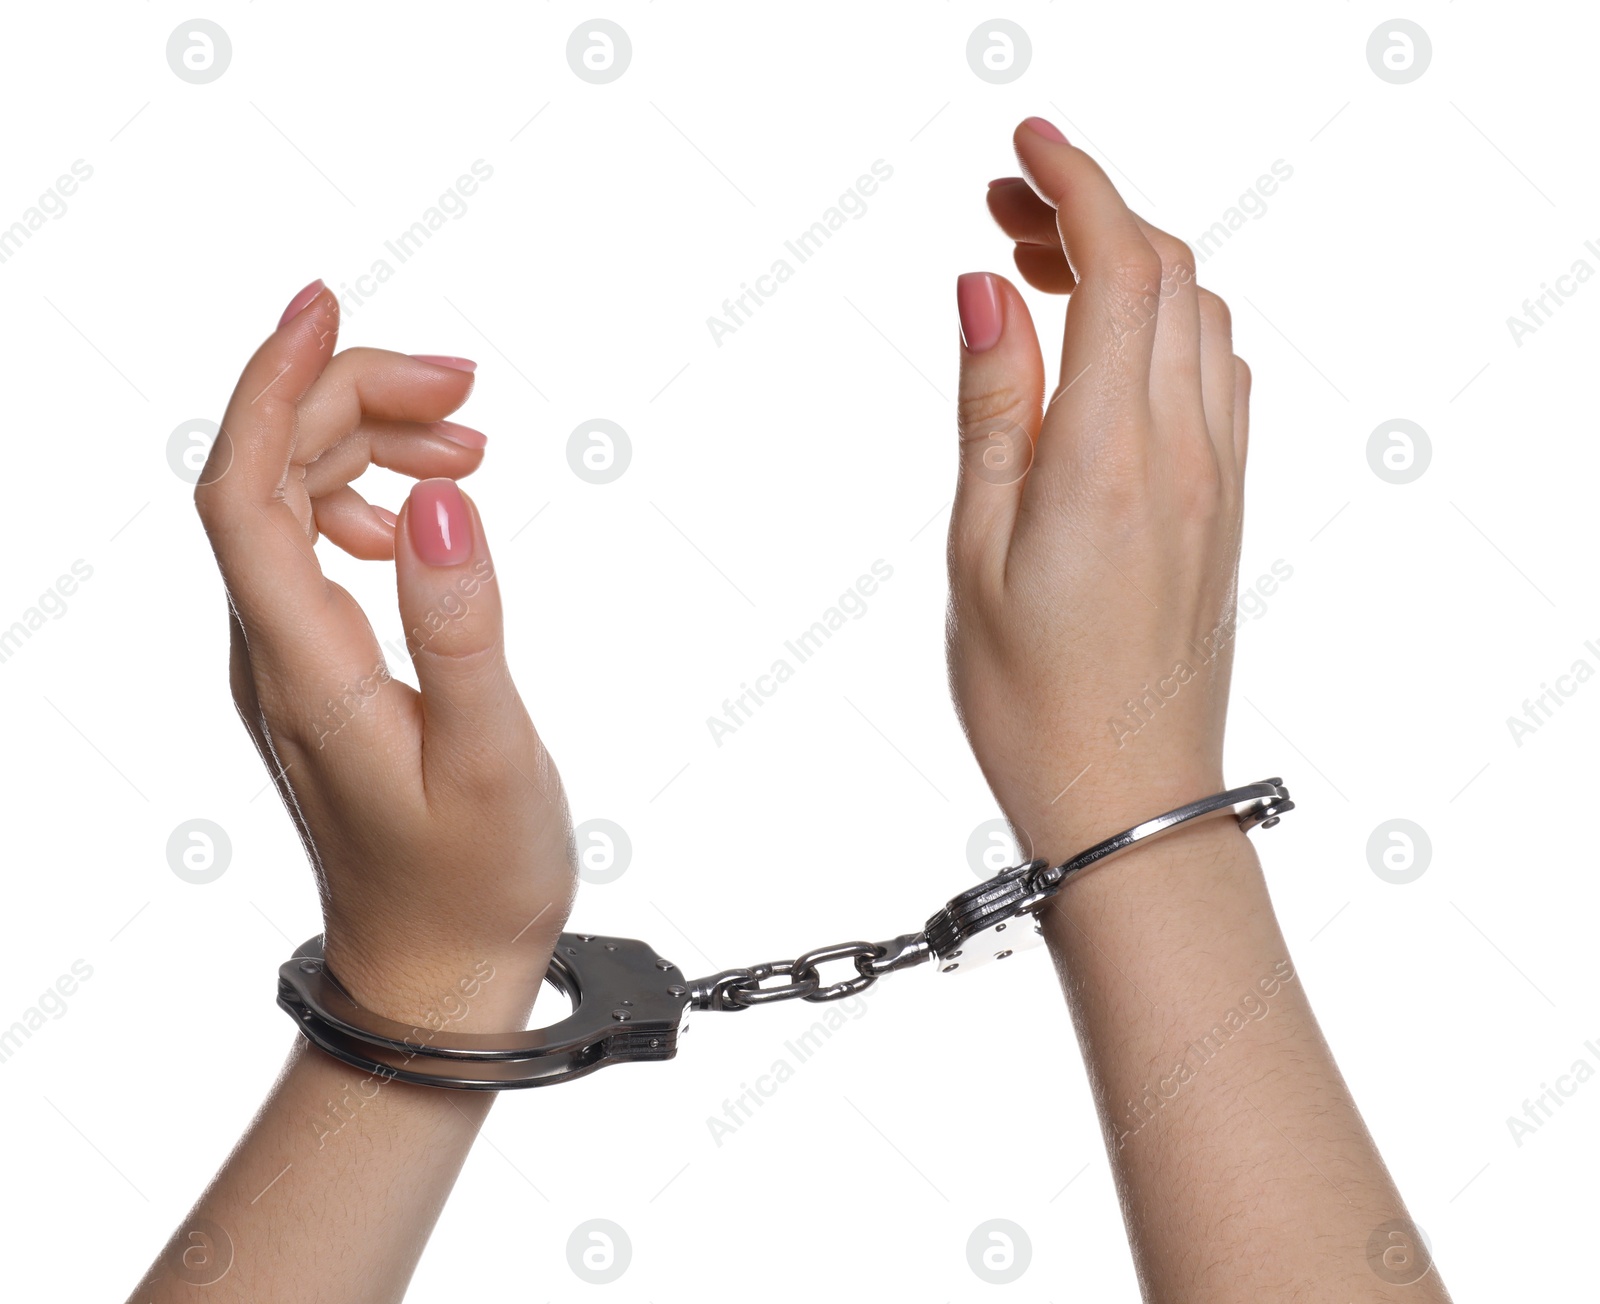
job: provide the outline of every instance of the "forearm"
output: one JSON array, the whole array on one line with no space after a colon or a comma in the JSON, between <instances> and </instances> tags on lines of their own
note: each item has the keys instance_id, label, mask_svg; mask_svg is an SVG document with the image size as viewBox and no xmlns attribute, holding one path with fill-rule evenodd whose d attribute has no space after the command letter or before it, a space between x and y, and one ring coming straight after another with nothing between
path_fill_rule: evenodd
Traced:
<instances>
[{"instance_id":1,"label":"forearm","mask_svg":"<svg viewBox=\"0 0 1600 1304\"><path fill-rule=\"evenodd\" d=\"M195 504L221 568L230 616L230 686L234 704L300 833L318 881L327 969L364 1010L443 1036L523 1030L577 887L571 824L559 776L518 694L505 655L500 589L482 516L454 482L481 466L487 435L446 419L469 397L476 363L457 356L337 348L340 320L338 298L318 279L298 293L242 371L195 489ZM354 1070L299 1042L254 1122L132 1297L141 1304L196 1299L350 1303L400 1299L493 1095L410 1086ZM396 680L365 612L321 570L316 547L322 540L361 560L393 561L399 614L418 687ZM350 484L373 464L417 478L398 515L367 503Z\"/></svg>"},{"instance_id":2,"label":"forearm","mask_svg":"<svg viewBox=\"0 0 1600 1304\"><path fill-rule=\"evenodd\" d=\"M1085 1055L1144 1294L1149 1301L1232 1301L1244 1298L1402 1298L1420 1304L1448 1299L1435 1272L1403 1287L1407 1249L1402 1241L1383 1241L1391 1256L1377 1273L1369 1261L1373 1232L1408 1216L1320 1032L1275 917L1252 842L1230 820L1215 820L1178 832L1069 883L1046 914L1045 931Z\"/></svg>"},{"instance_id":3,"label":"forearm","mask_svg":"<svg viewBox=\"0 0 1600 1304\"><path fill-rule=\"evenodd\" d=\"M379 1079L351 1067L296 1038L283 1071L243 1138L130 1297L130 1304L249 1301L255 1304L363 1304L401 1299L495 1093L442 1090ZM532 1000L524 983L514 992L504 974L489 980L448 1026L451 1032L525 1026Z\"/></svg>"}]
</instances>

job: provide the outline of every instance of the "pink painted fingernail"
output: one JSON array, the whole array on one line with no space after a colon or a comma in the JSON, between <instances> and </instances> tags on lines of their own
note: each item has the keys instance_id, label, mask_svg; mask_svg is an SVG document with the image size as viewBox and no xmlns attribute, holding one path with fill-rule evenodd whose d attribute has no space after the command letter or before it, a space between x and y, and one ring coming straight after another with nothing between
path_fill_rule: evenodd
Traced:
<instances>
[{"instance_id":1,"label":"pink painted fingernail","mask_svg":"<svg viewBox=\"0 0 1600 1304\"><path fill-rule=\"evenodd\" d=\"M475 372L477 363L469 359L451 356L437 355L408 355L415 359L435 365L469 373Z\"/></svg>"},{"instance_id":2,"label":"pink painted fingernail","mask_svg":"<svg viewBox=\"0 0 1600 1304\"><path fill-rule=\"evenodd\" d=\"M487 435L475 429L458 423L441 420L431 424L428 429L439 436L470 449L483 449L487 444Z\"/></svg>"},{"instance_id":3,"label":"pink painted fingernail","mask_svg":"<svg viewBox=\"0 0 1600 1304\"><path fill-rule=\"evenodd\" d=\"M992 180L988 182L988 188L992 189L1003 186L1015 184L1025 184L1025 179L1020 177L1003 177Z\"/></svg>"},{"instance_id":4,"label":"pink painted fingernail","mask_svg":"<svg viewBox=\"0 0 1600 1304\"><path fill-rule=\"evenodd\" d=\"M279 329L294 318L310 304L325 287L323 281L319 278L310 283L294 296L283 313L278 324Z\"/></svg>"},{"instance_id":5,"label":"pink painted fingernail","mask_svg":"<svg viewBox=\"0 0 1600 1304\"><path fill-rule=\"evenodd\" d=\"M997 281L993 275L986 273L967 273L958 277L957 286L958 315L964 344L970 352L979 353L986 351L997 343L1002 333L1002 315Z\"/></svg>"},{"instance_id":6,"label":"pink painted fingernail","mask_svg":"<svg viewBox=\"0 0 1600 1304\"><path fill-rule=\"evenodd\" d=\"M375 505L372 505L371 509L378 518L387 526L392 528L397 524L398 518L396 514Z\"/></svg>"},{"instance_id":7,"label":"pink painted fingernail","mask_svg":"<svg viewBox=\"0 0 1600 1304\"><path fill-rule=\"evenodd\" d=\"M438 567L455 566L465 561L472 552L472 526L464 498L454 481L442 478L420 481L412 489L409 502L409 529L414 549L425 564Z\"/></svg>"},{"instance_id":8,"label":"pink painted fingernail","mask_svg":"<svg viewBox=\"0 0 1600 1304\"><path fill-rule=\"evenodd\" d=\"M1034 116L1026 119L1025 124L1036 134L1047 140L1060 144L1069 144L1068 140L1058 128L1047 120L1040 117Z\"/></svg>"}]
</instances>

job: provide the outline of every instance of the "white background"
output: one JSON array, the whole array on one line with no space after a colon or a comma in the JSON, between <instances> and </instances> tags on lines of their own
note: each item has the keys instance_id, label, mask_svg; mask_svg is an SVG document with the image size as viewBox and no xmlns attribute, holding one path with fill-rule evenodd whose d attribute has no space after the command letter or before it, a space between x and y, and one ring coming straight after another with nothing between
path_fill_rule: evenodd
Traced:
<instances>
[{"instance_id":1,"label":"white background","mask_svg":"<svg viewBox=\"0 0 1600 1304\"><path fill-rule=\"evenodd\" d=\"M79 158L94 175L0 270L9 417L0 626L12 623L79 558L94 574L1 668L8 840L0 1027L81 959L94 975L0 1070L7 1135L8 1296L119 1299L183 1215L265 1093L293 1034L273 1002L277 965L320 924L300 846L228 701L223 591L167 440L181 422L218 416L241 365L306 280L346 286L480 158L494 170L466 209L362 306L347 299L345 341L480 360L466 421L490 433L486 466L468 483L490 526L522 690L565 775L576 819L616 820L634 842L627 873L581 892L576 926L646 938L692 973L910 929L972 878L966 841L996 811L948 705L943 666L944 535L955 457L956 273L1011 267L981 200L987 179L1012 173L1010 128L1038 112L1091 148L1150 219L1193 241L1281 158L1294 174L1200 271L1235 307L1236 345L1256 374L1244 584L1284 561L1294 572L1239 634L1229 779L1285 775L1301 809L1259 841L1295 961L1355 1095L1458 1300L1560 1297L1590 1289L1600 1083L1589 1082L1519 1147L1505 1121L1598 1044L1591 749L1600 685L1588 684L1519 747L1505 723L1596 640L1593 367L1600 288L1587 284L1519 348L1506 321L1600 237L1592 143L1595 16L1574 6L1414 4L1434 54L1420 80L1388 85L1367 64L1368 35L1394 12L1381 5L656 5L623 1L598 12L627 28L633 62L611 85L582 82L565 60L580 6L218 4L201 12L231 35L232 65L208 86L180 81L164 57L169 33L196 12L167 3L8 10L0 63L7 141L0 226L18 219ZM634 1259L608 1298L992 1297L966 1263L967 1235L990 1217L1022 1225L1034 1255L1011 1300L1137 1298L1084 1070L1046 959L1038 953L962 981L923 970L890 981L734 1135L716 1144L705 1121L782 1055L819 1006L699 1018L681 1057L499 1102L421 1265L411 1298L588 1299L564 1252L572 1228L599 1216L626 1228ZM746 727L717 747L705 721L878 558L894 578ZM716 346L705 320L881 158L894 177L745 327ZM628 430L634 460L614 484L584 484L566 464L568 433L597 416ZM999 14L1029 31L1032 65L1010 85L980 81L964 57L973 28ZM182 883L166 864L168 834L197 816L227 829L234 858L214 884ZM1368 467L1368 435L1395 416L1424 426L1434 454L1421 479L1394 486ZM1367 862L1368 835L1392 817L1426 828L1433 860L1415 883L1382 882ZM400 637L388 569L324 552L324 566L364 600L382 639ZM404 484L380 471L361 486L397 508ZM1052 339L1062 307L1029 294Z\"/></svg>"}]
</instances>

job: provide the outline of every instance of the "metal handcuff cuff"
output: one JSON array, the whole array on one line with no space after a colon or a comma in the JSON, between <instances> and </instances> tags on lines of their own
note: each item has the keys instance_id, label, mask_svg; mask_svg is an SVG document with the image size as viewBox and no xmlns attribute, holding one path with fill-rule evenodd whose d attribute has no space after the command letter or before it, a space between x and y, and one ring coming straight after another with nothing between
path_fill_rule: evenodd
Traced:
<instances>
[{"instance_id":1,"label":"metal handcuff cuff","mask_svg":"<svg viewBox=\"0 0 1600 1304\"><path fill-rule=\"evenodd\" d=\"M1195 820L1232 812L1243 831L1274 826L1294 805L1280 779L1275 778L1209 796L1136 825L1053 867L1039 859L1008 868L949 900L920 930L879 943L851 942L814 949L797 958L727 970L693 981L641 940L562 932L544 980L573 1001L571 1014L546 1028L512 1033L442 1035L365 1011L345 992L325 965L320 935L309 940L280 968L278 1004L292 1016L306 1037L329 1054L377 1077L445 1088L492 1091L562 1083L613 1063L672 1059L691 1009L725 1011L796 999L826 1003L861 992L885 975L932 962L940 973L964 973L1030 948L1041 940L1040 912L1070 877ZM824 985L819 966L851 960L856 974ZM761 986L775 977L786 980L779 986Z\"/></svg>"}]
</instances>

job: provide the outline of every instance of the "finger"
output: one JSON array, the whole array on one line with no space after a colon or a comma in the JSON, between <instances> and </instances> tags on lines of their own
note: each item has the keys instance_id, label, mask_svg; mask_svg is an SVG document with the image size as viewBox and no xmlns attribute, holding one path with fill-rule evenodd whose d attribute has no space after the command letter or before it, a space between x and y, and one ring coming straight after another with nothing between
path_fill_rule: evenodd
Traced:
<instances>
[{"instance_id":1,"label":"finger","mask_svg":"<svg viewBox=\"0 0 1600 1304\"><path fill-rule=\"evenodd\" d=\"M357 428L304 468L304 485L313 500L357 479L373 464L416 479L443 478L460 479L480 467L487 438L480 431L449 421L425 423L363 419Z\"/></svg>"},{"instance_id":2,"label":"finger","mask_svg":"<svg viewBox=\"0 0 1600 1304\"><path fill-rule=\"evenodd\" d=\"M230 401L193 498L218 561L230 599L252 647L270 655L273 664L337 674L354 653L358 659L370 630L335 619L337 608L327 602L327 586L312 546L315 528L308 495L289 471L299 402L326 366L337 342L338 302L319 280L295 297L275 330L246 365Z\"/></svg>"},{"instance_id":3,"label":"finger","mask_svg":"<svg viewBox=\"0 0 1600 1304\"><path fill-rule=\"evenodd\" d=\"M395 536L399 604L423 706L423 780L425 789L487 802L493 795L524 783L548 801L555 795L550 765L514 686L505 658L500 593L479 513L451 479L431 479L415 485L401 513Z\"/></svg>"},{"instance_id":4,"label":"finger","mask_svg":"<svg viewBox=\"0 0 1600 1304\"><path fill-rule=\"evenodd\" d=\"M442 419L460 407L472 392L474 363L464 359L437 360L368 348L352 348L335 356L301 401L294 457L302 463L310 463L356 430L365 419L428 423Z\"/></svg>"},{"instance_id":5,"label":"finger","mask_svg":"<svg viewBox=\"0 0 1600 1304\"><path fill-rule=\"evenodd\" d=\"M957 279L957 303L962 335L958 414L961 453L956 496L951 513L950 552L954 578L1001 580L1012 530L1039 431L1044 384L1043 362L1032 320L1020 295L1004 278L988 273L969 273Z\"/></svg>"},{"instance_id":6,"label":"finger","mask_svg":"<svg viewBox=\"0 0 1600 1304\"><path fill-rule=\"evenodd\" d=\"M1039 197L1023 178L1004 178L990 182L986 198L987 207L1002 231L1013 240L1019 243L1043 246L1057 250L1062 249L1056 210Z\"/></svg>"},{"instance_id":7,"label":"finger","mask_svg":"<svg viewBox=\"0 0 1600 1304\"><path fill-rule=\"evenodd\" d=\"M1023 178L1004 178L990 182L987 200L988 208L1003 231L1017 243L1013 255L1019 271L1030 284L1048 293L1070 293L1077 285L1067 261L1057 228L1055 210L1038 197Z\"/></svg>"},{"instance_id":8,"label":"finger","mask_svg":"<svg viewBox=\"0 0 1600 1304\"><path fill-rule=\"evenodd\" d=\"M1013 136L1017 155L1037 195L1056 210L1058 232L1071 270L1078 283L1068 315L1062 345L1061 386L1075 384L1081 375L1092 393L1124 395L1142 409L1148 389L1153 332L1139 328L1151 319L1161 271L1160 260L1110 180L1090 156L1071 146L1053 125L1035 117L1019 126ZM1040 454L1045 454L1051 433L1048 421Z\"/></svg>"},{"instance_id":9,"label":"finger","mask_svg":"<svg viewBox=\"0 0 1600 1304\"><path fill-rule=\"evenodd\" d=\"M391 561L395 554L394 529L397 519L395 514L373 506L354 488L347 485L313 498L313 509L317 528L321 535L352 556L362 560Z\"/></svg>"},{"instance_id":10,"label":"finger","mask_svg":"<svg viewBox=\"0 0 1600 1304\"><path fill-rule=\"evenodd\" d=\"M1194 256L1188 244L1134 215L1143 234L1162 262L1153 322L1142 329L1154 329L1150 390L1151 413L1155 418L1157 432L1166 439L1184 443L1203 438L1210 447L1203 406L1199 298Z\"/></svg>"},{"instance_id":11,"label":"finger","mask_svg":"<svg viewBox=\"0 0 1600 1304\"><path fill-rule=\"evenodd\" d=\"M1253 379L1249 366L1241 359L1236 356L1233 360L1235 376L1233 415L1233 445L1239 473L1242 479L1247 461L1249 428L1249 402Z\"/></svg>"},{"instance_id":12,"label":"finger","mask_svg":"<svg viewBox=\"0 0 1600 1304\"><path fill-rule=\"evenodd\" d=\"M1205 419L1220 466L1230 473L1237 471L1238 459L1234 444L1234 410L1237 379L1234 364L1230 309L1221 297L1202 287L1199 291L1200 347L1200 364L1202 396Z\"/></svg>"},{"instance_id":13,"label":"finger","mask_svg":"<svg viewBox=\"0 0 1600 1304\"><path fill-rule=\"evenodd\" d=\"M1060 248L1053 249L1036 245L1018 244L1013 247L1013 258L1019 272L1029 284L1044 292L1054 294L1068 294L1076 289L1077 283Z\"/></svg>"}]
</instances>

